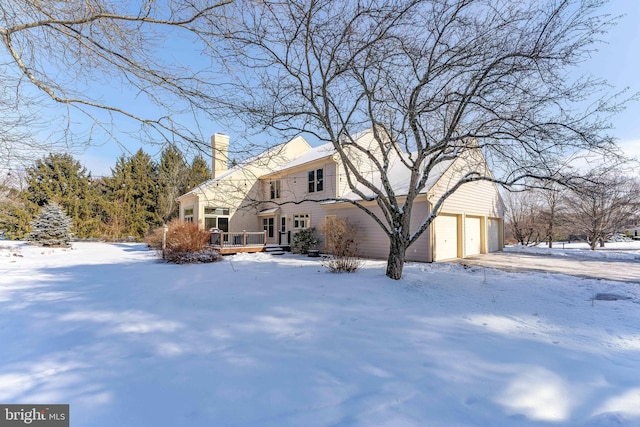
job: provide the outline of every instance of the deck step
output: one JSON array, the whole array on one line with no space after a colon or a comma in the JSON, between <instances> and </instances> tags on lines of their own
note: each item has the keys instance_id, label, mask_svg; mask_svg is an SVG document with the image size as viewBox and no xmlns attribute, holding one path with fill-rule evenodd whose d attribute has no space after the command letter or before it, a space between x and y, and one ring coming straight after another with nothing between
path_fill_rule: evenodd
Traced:
<instances>
[{"instance_id":1,"label":"deck step","mask_svg":"<svg viewBox=\"0 0 640 427\"><path fill-rule=\"evenodd\" d=\"M282 255L284 254L284 250L279 246L266 246L264 250L265 253L268 253L272 255Z\"/></svg>"}]
</instances>

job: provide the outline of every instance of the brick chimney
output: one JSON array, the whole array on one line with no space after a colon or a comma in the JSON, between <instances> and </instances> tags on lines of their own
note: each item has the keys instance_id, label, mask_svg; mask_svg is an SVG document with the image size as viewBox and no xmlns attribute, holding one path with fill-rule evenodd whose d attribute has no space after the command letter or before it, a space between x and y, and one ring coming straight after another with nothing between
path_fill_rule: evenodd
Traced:
<instances>
[{"instance_id":1,"label":"brick chimney","mask_svg":"<svg viewBox=\"0 0 640 427\"><path fill-rule=\"evenodd\" d=\"M228 156L229 136L221 133L216 133L211 137L212 153L212 178L218 177L228 169Z\"/></svg>"}]
</instances>

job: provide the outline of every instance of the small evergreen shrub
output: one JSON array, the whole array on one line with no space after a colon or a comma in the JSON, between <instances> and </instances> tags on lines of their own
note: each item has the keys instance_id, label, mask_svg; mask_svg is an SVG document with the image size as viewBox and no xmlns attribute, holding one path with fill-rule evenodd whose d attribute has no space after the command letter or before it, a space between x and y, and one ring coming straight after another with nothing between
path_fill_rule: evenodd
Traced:
<instances>
[{"instance_id":1,"label":"small evergreen shrub","mask_svg":"<svg viewBox=\"0 0 640 427\"><path fill-rule=\"evenodd\" d=\"M314 248L320 243L320 239L316 236L315 231L315 227L300 230L295 234L293 235L292 240L291 249L293 253L303 254L307 254L309 250Z\"/></svg>"},{"instance_id":2,"label":"small evergreen shrub","mask_svg":"<svg viewBox=\"0 0 640 427\"><path fill-rule=\"evenodd\" d=\"M220 253L209 246L210 232L207 230L202 230L198 228L197 224L190 222L182 222L177 219L169 222L166 238L166 247L164 251L163 257L165 261L178 264L195 263L203 263L214 262L220 259ZM152 232L147 243L152 247L161 248L162 240L162 227L160 227L160 233Z\"/></svg>"},{"instance_id":3,"label":"small evergreen shrub","mask_svg":"<svg viewBox=\"0 0 640 427\"><path fill-rule=\"evenodd\" d=\"M60 207L55 203L49 203L43 207L41 213L35 220L31 222L32 231L27 240L32 244L50 247L70 247L72 221Z\"/></svg>"},{"instance_id":4,"label":"small evergreen shrub","mask_svg":"<svg viewBox=\"0 0 640 427\"><path fill-rule=\"evenodd\" d=\"M364 262L358 255L357 228L346 219L342 218L328 217L321 226L326 235L325 250L329 255L323 259L322 264L327 270L333 273L341 273L345 272L350 273L355 272L361 268Z\"/></svg>"}]
</instances>

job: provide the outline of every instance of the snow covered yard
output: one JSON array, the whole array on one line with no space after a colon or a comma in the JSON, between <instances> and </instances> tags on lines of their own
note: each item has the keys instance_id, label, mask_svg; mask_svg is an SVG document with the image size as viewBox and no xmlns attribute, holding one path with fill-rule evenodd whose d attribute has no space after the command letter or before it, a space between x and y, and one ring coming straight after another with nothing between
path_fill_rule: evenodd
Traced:
<instances>
[{"instance_id":1,"label":"snow covered yard","mask_svg":"<svg viewBox=\"0 0 640 427\"><path fill-rule=\"evenodd\" d=\"M512 245L505 248L506 252L528 253L539 254L588 259L594 259L598 260L605 259L634 260L640 260L640 240L625 242L607 242L604 248L598 247L593 252L587 243L581 242L564 243L562 242L554 242L553 248L548 248L546 243L542 243L536 246L529 246Z\"/></svg>"},{"instance_id":2,"label":"snow covered yard","mask_svg":"<svg viewBox=\"0 0 640 427\"><path fill-rule=\"evenodd\" d=\"M606 247L591 251L586 243L573 243L569 244L555 243L553 248L549 248L544 245L530 247L515 245L506 247L503 252L476 255L456 261L462 264L492 268L512 272L533 272L563 274L586 278L635 283L640 283L640 241L636 242L608 243Z\"/></svg>"},{"instance_id":3,"label":"snow covered yard","mask_svg":"<svg viewBox=\"0 0 640 427\"><path fill-rule=\"evenodd\" d=\"M178 266L159 263L143 245L123 244L75 243L72 250L35 248L14 242L0 242L0 403L70 403L72 426L640 426L640 285L541 273L519 274L455 264L408 264L402 281L394 282L384 277L384 262L369 260L361 273L335 276L322 270L317 259L294 256L238 255L215 264ZM616 293L631 299L612 301L592 300L597 293Z\"/></svg>"}]
</instances>

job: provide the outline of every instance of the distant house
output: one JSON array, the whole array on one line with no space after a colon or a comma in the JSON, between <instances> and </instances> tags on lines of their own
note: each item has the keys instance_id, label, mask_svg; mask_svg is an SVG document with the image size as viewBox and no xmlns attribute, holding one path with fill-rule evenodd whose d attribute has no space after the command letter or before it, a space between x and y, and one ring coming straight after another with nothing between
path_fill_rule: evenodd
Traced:
<instances>
[{"instance_id":1,"label":"distant house","mask_svg":"<svg viewBox=\"0 0 640 427\"><path fill-rule=\"evenodd\" d=\"M345 217L358 226L359 251L363 257L386 258L388 254L389 240L377 223L365 213L350 203L336 200L357 200L361 199L350 189L340 158L331 144L312 147L299 137L227 170L224 165L215 164L228 145L228 139L218 134L211 139L214 153L214 177L197 188L179 198L181 220L198 222L204 228L216 228L227 232L226 245L241 247L253 233L260 233L264 238L257 243L278 244L288 243L290 236L300 230L318 226L328 217ZM407 251L406 260L426 262L445 260L501 250L503 246L503 220L504 208L496 185L486 181L465 184L446 200L433 224ZM417 199L412 212L412 228L416 229L431 212L432 203L452 186L471 160L477 165L478 159L467 156L443 164L432 174L424 192ZM407 192L409 173L399 159L388 168L395 194L400 197ZM381 181L375 169L354 152L348 156L373 183ZM371 131L365 131L353 137L361 147L370 144L371 151L376 149ZM362 202L374 212L379 211L376 202Z\"/></svg>"},{"instance_id":2,"label":"distant house","mask_svg":"<svg viewBox=\"0 0 640 427\"><path fill-rule=\"evenodd\" d=\"M640 240L640 226L635 226L625 231L625 234L629 235L635 240Z\"/></svg>"}]
</instances>

